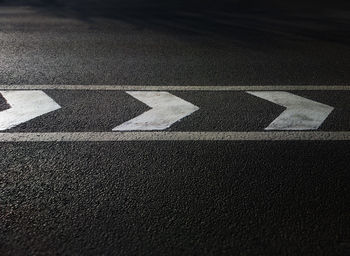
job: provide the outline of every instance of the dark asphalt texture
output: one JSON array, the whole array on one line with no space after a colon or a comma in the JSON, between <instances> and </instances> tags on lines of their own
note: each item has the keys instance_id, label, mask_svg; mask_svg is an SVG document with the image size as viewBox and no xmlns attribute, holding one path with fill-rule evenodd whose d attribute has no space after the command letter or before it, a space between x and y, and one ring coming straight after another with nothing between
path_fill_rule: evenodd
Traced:
<instances>
[{"instance_id":1,"label":"dark asphalt texture","mask_svg":"<svg viewBox=\"0 0 350 256\"><path fill-rule=\"evenodd\" d=\"M334 14L322 19L312 16L284 16L264 15L253 12L233 13L228 18L226 13L205 14L205 20L189 19L197 13L188 13L179 19L168 19L156 16L141 18L131 16L109 19L105 17L91 16L80 18L77 13L52 11L41 8L33 9L13 9L0 8L1 35L0 48L0 84L116 84L153 85L242 85L279 84L283 85L308 84L315 85L348 84L350 79L349 64L350 54L349 45L350 18L344 13L340 12L339 17Z\"/></svg>"},{"instance_id":2,"label":"dark asphalt texture","mask_svg":"<svg viewBox=\"0 0 350 256\"><path fill-rule=\"evenodd\" d=\"M0 143L0 255L350 255L349 178L350 141L213 142L145 142L72 142ZM0 7L0 84L75 84L152 85L348 85L350 80L349 13L345 8L320 14L301 12L272 13L258 10L231 13L215 10L207 10L173 13L169 17L133 11L112 15L107 11L88 12L66 7L62 8L42 5L23 7ZM13 128L8 132L65 131L107 131L149 108L124 92L45 90L63 108ZM262 131L284 108L242 92L180 92L174 94L200 107L198 111L171 127L170 131ZM336 107L320 129L327 131L350 131L349 92L296 91L292 93ZM9 107L0 96L0 111Z\"/></svg>"},{"instance_id":3,"label":"dark asphalt texture","mask_svg":"<svg viewBox=\"0 0 350 256\"><path fill-rule=\"evenodd\" d=\"M149 142L107 143L0 143L2 205L7 206L2 209L1 255L226 255L344 255L349 248L348 238L349 234L349 175L348 164L350 152L349 142Z\"/></svg>"}]
</instances>

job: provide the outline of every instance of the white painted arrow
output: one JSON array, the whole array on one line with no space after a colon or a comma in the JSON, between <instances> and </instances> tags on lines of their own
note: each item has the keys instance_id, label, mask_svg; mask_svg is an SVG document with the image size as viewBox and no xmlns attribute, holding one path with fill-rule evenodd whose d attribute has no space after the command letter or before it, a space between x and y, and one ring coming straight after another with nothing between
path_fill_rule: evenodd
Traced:
<instances>
[{"instance_id":1,"label":"white painted arrow","mask_svg":"<svg viewBox=\"0 0 350 256\"><path fill-rule=\"evenodd\" d=\"M265 130L314 130L318 129L328 116L332 112L334 108L330 106L301 97L288 92L278 91L247 91L247 93L272 102L284 107L287 109L279 115Z\"/></svg>"},{"instance_id":2,"label":"white painted arrow","mask_svg":"<svg viewBox=\"0 0 350 256\"><path fill-rule=\"evenodd\" d=\"M32 119L47 113L61 108L58 104L42 91L27 91L0 91L0 93L6 100L10 107L9 109L0 112L0 131L6 130L28 121Z\"/></svg>"},{"instance_id":3,"label":"white painted arrow","mask_svg":"<svg viewBox=\"0 0 350 256\"><path fill-rule=\"evenodd\" d=\"M147 91L127 91L128 94L137 99L141 101L147 105L152 108L152 109L114 128L113 131L121 131L144 130L163 130L169 127L174 123L187 116L199 109L198 107L190 103L167 92Z\"/></svg>"}]
</instances>

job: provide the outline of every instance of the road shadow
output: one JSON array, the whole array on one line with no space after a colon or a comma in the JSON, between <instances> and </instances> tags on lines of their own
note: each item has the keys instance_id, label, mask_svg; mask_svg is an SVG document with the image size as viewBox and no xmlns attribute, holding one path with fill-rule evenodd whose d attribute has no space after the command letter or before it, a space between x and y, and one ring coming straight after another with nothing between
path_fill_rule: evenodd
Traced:
<instances>
[{"instance_id":1,"label":"road shadow","mask_svg":"<svg viewBox=\"0 0 350 256\"><path fill-rule=\"evenodd\" d=\"M306 4L300 0L288 0L281 4L276 0L219 0L215 1L205 0L200 1L194 0L102 0L11 0L2 0L3 4L20 5L28 5L38 7L43 11L53 13L60 16L68 16L86 20L92 22L94 18L100 17L119 20L133 24L139 28L147 28L158 29L169 32L199 34L204 36L229 38L237 42L241 42L247 45L270 44L281 38L297 41L310 40L318 40L329 41L346 44L350 43L350 10L348 1L334 0L326 6L316 1L310 1Z\"/></svg>"}]
</instances>

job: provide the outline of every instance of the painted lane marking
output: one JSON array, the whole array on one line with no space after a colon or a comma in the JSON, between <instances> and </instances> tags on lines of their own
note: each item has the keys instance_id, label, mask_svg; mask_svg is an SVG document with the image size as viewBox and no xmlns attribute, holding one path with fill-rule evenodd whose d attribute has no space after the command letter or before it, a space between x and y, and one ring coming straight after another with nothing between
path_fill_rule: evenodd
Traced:
<instances>
[{"instance_id":1,"label":"painted lane marking","mask_svg":"<svg viewBox=\"0 0 350 256\"><path fill-rule=\"evenodd\" d=\"M128 94L144 103L152 108L144 113L114 128L113 131L119 131L152 130L163 130L169 127L174 123L198 110L198 107L186 101L167 92L147 91L127 91Z\"/></svg>"},{"instance_id":2,"label":"painted lane marking","mask_svg":"<svg viewBox=\"0 0 350 256\"><path fill-rule=\"evenodd\" d=\"M0 90L52 90L50 89L59 90L98 90L129 91L277 91L302 91L306 90L315 91L350 91L350 85L286 85L244 86L148 86L126 85L0 85Z\"/></svg>"},{"instance_id":3,"label":"painted lane marking","mask_svg":"<svg viewBox=\"0 0 350 256\"><path fill-rule=\"evenodd\" d=\"M42 91L0 91L0 93L6 100L10 107L9 109L0 112L0 132L14 127L20 124L28 121L42 115L61 108L58 104Z\"/></svg>"},{"instance_id":4,"label":"painted lane marking","mask_svg":"<svg viewBox=\"0 0 350 256\"><path fill-rule=\"evenodd\" d=\"M277 104L286 108L286 110L279 115L265 130L314 130L318 129L328 116L332 112L334 108L330 106L298 96L294 94L288 92L278 91L246 91L250 94Z\"/></svg>"},{"instance_id":5,"label":"painted lane marking","mask_svg":"<svg viewBox=\"0 0 350 256\"><path fill-rule=\"evenodd\" d=\"M90 132L56 133L0 133L0 142L97 142L140 141L350 141L350 132L333 132L311 131L285 131L283 132Z\"/></svg>"}]
</instances>

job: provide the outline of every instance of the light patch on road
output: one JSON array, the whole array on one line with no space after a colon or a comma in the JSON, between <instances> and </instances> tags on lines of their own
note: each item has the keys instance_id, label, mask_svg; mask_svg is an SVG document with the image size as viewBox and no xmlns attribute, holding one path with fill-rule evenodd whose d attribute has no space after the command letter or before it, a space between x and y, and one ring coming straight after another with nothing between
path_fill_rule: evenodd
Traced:
<instances>
[{"instance_id":1,"label":"light patch on road","mask_svg":"<svg viewBox=\"0 0 350 256\"><path fill-rule=\"evenodd\" d=\"M0 91L0 93L5 99L10 106L10 108L6 110L0 112L0 129L1 131L9 129L14 127L20 124L28 121L32 119L50 112L61 108L58 104L42 91Z\"/></svg>"},{"instance_id":2,"label":"light patch on road","mask_svg":"<svg viewBox=\"0 0 350 256\"><path fill-rule=\"evenodd\" d=\"M50 89L59 90L95 90L130 91L289 91L293 90L294 91L350 91L350 86L346 85L276 85L254 86L149 86L127 85L0 85L0 90L52 90Z\"/></svg>"},{"instance_id":3,"label":"light patch on road","mask_svg":"<svg viewBox=\"0 0 350 256\"><path fill-rule=\"evenodd\" d=\"M130 141L350 141L350 132L329 132L313 131L286 131L284 132L89 132L55 133L0 133L0 142L107 142Z\"/></svg>"},{"instance_id":4,"label":"light patch on road","mask_svg":"<svg viewBox=\"0 0 350 256\"><path fill-rule=\"evenodd\" d=\"M198 107L186 101L167 92L145 91L128 91L127 93L133 97L139 100L147 105L152 108L152 109L114 128L113 131L117 131L154 130L163 130L169 127L174 123L198 110Z\"/></svg>"},{"instance_id":5,"label":"light patch on road","mask_svg":"<svg viewBox=\"0 0 350 256\"><path fill-rule=\"evenodd\" d=\"M334 108L330 106L298 96L294 94L288 92L278 91L248 91L247 93L274 103L286 108L286 110L277 117L265 130L314 130L318 129L328 116L332 112Z\"/></svg>"}]
</instances>

